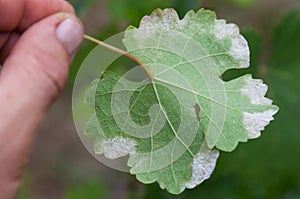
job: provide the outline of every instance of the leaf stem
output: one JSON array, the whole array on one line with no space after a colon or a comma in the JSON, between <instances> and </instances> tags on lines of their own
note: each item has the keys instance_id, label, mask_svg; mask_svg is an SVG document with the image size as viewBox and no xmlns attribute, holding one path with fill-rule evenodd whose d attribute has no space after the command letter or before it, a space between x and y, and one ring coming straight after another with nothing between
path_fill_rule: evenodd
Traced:
<instances>
[{"instance_id":1,"label":"leaf stem","mask_svg":"<svg viewBox=\"0 0 300 199\"><path fill-rule=\"evenodd\" d=\"M152 82L153 78L153 76L148 67L137 58L135 56L128 52L118 48L106 43L99 40L95 38L85 34L84 37L87 40L103 47L107 49L122 55L125 56L130 59L137 63L138 65L144 69L148 76L151 82Z\"/></svg>"}]
</instances>

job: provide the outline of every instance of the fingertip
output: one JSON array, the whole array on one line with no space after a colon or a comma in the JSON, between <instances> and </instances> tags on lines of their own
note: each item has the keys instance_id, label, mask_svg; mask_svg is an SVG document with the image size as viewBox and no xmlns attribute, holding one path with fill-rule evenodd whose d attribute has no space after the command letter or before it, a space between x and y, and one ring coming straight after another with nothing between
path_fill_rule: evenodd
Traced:
<instances>
[{"instance_id":1,"label":"fingertip","mask_svg":"<svg viewBox=\"0 0 300 199\"><path fill-rule=\"evenodd\" d=\"M71 58L72 57L73 57L81 42L82 42L84 33L82 25L76 20L75 20L71 18L68 18L66 19L60 23L56 29L56 33L57 37L61 43L67 51Z\"/></svg>"}]
</instances>

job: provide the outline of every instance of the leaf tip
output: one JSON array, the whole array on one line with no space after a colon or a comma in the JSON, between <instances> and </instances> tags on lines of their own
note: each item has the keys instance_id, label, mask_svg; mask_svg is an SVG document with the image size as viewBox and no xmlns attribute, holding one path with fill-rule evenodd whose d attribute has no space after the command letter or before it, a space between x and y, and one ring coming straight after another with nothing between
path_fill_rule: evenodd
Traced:
<instances>
[{"instance_id":1,"label":"leaf tip","mask_svg":"<svg viewBox=\"0 0 300 199\"><path fill-rule=\"evenodd\" d=\"M247 138L252 139L257 138L261 135L261 131L264 130L267 125L269 125L270 121L274 120L273 115L275 115L277 113L278 109L275 108L273 109L266 110L262 112L256 112L252 113L244 112L243 115L243 125L246 130L247 130L248 134L247 133Z\"/></svg>"}]
</instances>

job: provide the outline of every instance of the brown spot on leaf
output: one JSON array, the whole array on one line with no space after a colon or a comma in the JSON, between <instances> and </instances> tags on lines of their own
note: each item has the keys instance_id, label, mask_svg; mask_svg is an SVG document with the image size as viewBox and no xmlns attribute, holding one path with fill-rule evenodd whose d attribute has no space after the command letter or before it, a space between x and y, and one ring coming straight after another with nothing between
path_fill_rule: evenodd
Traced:
<instances>
[{"instance_id":1,"label":"brown spot on leaf","mask_svg":"<svg viewBox=\"0 0 300 199\"><path fill-rule=\"evenodd\" d=\"M197 102L194 107L197 119L198 122L200 122L200 106Z\"/></svg>"}]
</instances>

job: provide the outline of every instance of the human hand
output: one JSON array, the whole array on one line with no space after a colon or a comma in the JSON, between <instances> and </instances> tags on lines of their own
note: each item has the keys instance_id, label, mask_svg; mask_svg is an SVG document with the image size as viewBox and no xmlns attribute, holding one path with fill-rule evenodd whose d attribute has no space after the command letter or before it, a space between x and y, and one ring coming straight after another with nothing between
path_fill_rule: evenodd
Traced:
<instances>
[{"instance_id":1,"label":"human hand","mask_svg":"<svg viewBox=\"0 0 300 199\"><path fill-rule=\"evenodd\" d=\"M0 181L0 191L2 199L9 199L15 197L22 175L22 171L27 161L31 150L35 135L35 131L48 108L62 90L68 73L68 68L71 59L79 45L83 37L83 30L81 25L75 15L73 8L66 1L60 0L0 0L0 62L2 66L0 73Z\"/></svg>"}]
</instances>

